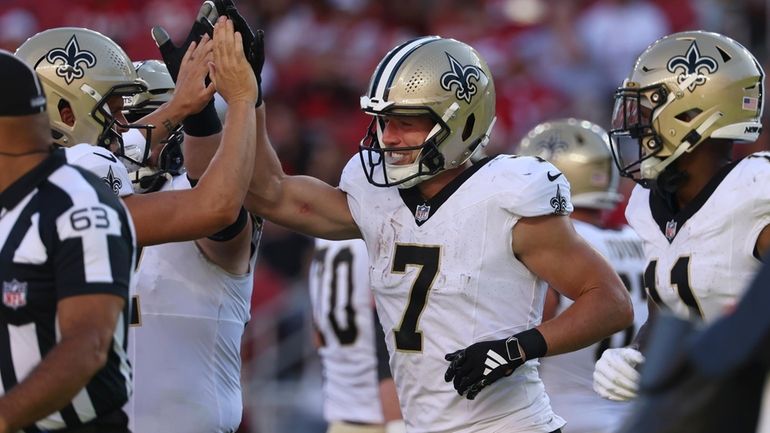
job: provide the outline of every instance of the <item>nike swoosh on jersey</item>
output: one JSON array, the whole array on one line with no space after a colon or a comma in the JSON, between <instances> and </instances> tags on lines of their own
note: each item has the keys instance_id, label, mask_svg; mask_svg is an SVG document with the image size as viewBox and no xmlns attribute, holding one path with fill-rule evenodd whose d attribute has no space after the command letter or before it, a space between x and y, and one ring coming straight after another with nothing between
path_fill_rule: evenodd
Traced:
<instances>
[{"instance_id":1,"label":"nike swoosh on jersey","mask_svg":"<svg viewBox=\"0 0 770 433\"><path fill-rule=\"evenodd\" d=\"M115 163L117 162L117 160L113 154L111 154L108 156L95 152L91 152L95 155L103 158Z\"/></svg>"},{"instance_id":2,"label":"nike swoosh on jersey","mask_svg":"<svg viewBox=\"0 0 770 433\"><path fill-rule=\"evenodd\" d=\"M560 172L555 175L553 175L549 172L547 172L547 176L549 180L550 181L552 182L562 175L563 173Z\"/></svg>"}]
</instances>

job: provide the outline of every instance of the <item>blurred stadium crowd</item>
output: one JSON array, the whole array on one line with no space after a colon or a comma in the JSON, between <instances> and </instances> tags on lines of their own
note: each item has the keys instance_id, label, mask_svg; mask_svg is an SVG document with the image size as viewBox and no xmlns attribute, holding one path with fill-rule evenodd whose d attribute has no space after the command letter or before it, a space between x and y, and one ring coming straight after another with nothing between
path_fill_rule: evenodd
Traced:
<instances>
[{"instance_id":1,"label":"blurred stadium crowd","mask_svg":"<svg viewBox=\"0 0 770 433\"><path fill-rule=\"evenodd\" d=\"M516 152L516 144L531 127L546 119L575 116L608 126L613 92L631 70L632 62L647 45L665 34L692 29L716 30L746 45L768 67L768 3L764 0L333 0L239 0L238 7L255 28L265 28L267 61L263 75L266 102L270 105L268 125L271 138L288 174L307 173L336 185L341 169L356 149L369 121L358 109L358 101L377 62L389 48L415 35L432 34L457 38L477 48L488 61L496 81L498 118L487 153ZM306 274L313 242L302 236L268 224L264 235L255 282L252 315L244 343L244 388L247 413L240 431L265 433L325 431L321 415L320 373L312 341ZM122 46L134 61L160 57L150 35L151 26L162 25L178 40L186 34L201 1L191 0L0 0L0 47L12 51L28 37L44 29L62 26L86 27L104 33ZM765 133L757 143L740 148L747 153L769 147Z\"/></svg>"}]
</instances>

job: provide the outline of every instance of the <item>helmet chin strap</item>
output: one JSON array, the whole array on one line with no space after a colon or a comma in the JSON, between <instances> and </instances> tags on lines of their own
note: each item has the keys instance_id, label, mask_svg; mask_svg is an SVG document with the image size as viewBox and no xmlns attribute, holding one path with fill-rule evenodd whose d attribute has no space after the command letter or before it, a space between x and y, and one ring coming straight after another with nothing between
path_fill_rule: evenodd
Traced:
<instances>
[{"instance_id":1,"label":"helmet chin strap","mask_svg":"<svg viewBox=\"0 0 770 433\"><path fill-rule=\"evenodd\" d=\"M640 169L642 178L647 179L655 179L672 163L683 154L690 151L696 145L687 140L683 140L672 154L664 159L653 157L648 158L642 161ZM694 131L697 137L701 137L717 120L724 115L720 112L715 112L698 127ZM687 135L688 138L692 133ZM696 144L699 142L696 139Z\"/></svg>"}]
</instances>

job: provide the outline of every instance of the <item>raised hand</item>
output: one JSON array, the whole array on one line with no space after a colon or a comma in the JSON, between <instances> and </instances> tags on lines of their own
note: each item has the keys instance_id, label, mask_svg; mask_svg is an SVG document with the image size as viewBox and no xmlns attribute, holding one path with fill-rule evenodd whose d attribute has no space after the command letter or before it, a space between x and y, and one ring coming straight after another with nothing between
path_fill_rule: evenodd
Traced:
<instances>
[{"instance_id":1,"label":"raised hand","mask_svg":"<svg viewBox=\"0 0 770 433\"><path fill-rule=\"evenodd\" d=\"M221 16L226 16L233 21L235 31L239 32L242 39L245 55L253 71L257 81L259 93L256 104L257 108L262 103L261 74L265 59L264 50L264 32L259 28L255 33L237 9L232 0L213 0L217 13Z\"/></svg>"},{"instance_id":2,"label":"raised hand","mask_svg":"<svg viewBox=\"0 0 770 433\"><path fill-rule=\"evenodd\" d=\"M212 36L213 32L213 23L218 17L218 11L214 4L211 0L207 0L202 3L195 21L192 26L186 40L179 47L174 44L166 30L160 26L152 27L151 34L157 46L173 80L176 82L180 69L181 62L184 55L192 42L199 42L204 34Z\"/></svg>"},{"instance_id":3,"label":"raised hand","mask_svg":"<svg viewBox=\"0 0 770 433\"><path fill-rule=\"evenodd\" d=\"M604 351L600 358L596 363L593 378L593 388L601 397L616 401L624 401L632 399L637 396L640 375L636 368L640 364L644 362L645 358L638 350L631 348L612 348Z\"/></svg>"},{"instance_id":4,"label":"raised hand","mask_svg":"<svg viewBox=\"0 0 770 433\"><path fill-rule=\"evenodd\" d=\"M175 92L170 103L180 107L182 112L188 115L200 112L211 100L216 90L212 83L206 83L206 77L209 71L208 65L213 59L213 52L214 44L207 34L201 38L200 43L192 42L185 53L180 63L180 70L177 79Z\"/></svg>"},{"instance_id":5,"label":"raised hand","mask_svg":"<svg viewBox=\"0 0 770 433\"><path fill-rule=\"evenodd\" d=\"M209 64L209 75L219 93L228 104L239 101L249 101L254 105L258 98L258 90L257 81L249 63L245 57L241 35L234 30L233 21L221 15L214 27L214 49L213 54L214 62Z\"/></svg>"}]
</instances>

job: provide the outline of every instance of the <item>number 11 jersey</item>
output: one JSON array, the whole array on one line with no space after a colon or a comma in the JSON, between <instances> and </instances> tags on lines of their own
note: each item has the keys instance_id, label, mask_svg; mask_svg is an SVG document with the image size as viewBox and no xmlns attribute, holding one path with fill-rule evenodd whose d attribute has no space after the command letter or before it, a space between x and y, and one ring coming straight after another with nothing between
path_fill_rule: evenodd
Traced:
<instances>
[{"instance_id":1,"label":"number 11 jersey","mask_svg":"<svg viewBox=\"0 0 770 433\"><path fill-rule=\"evenodd\" d=\"M761 230L770 223L770 153L763 152L754 154L723 168L704 188L687 207L676 212L672 211L659 194L638 186L633 191L626 210L627 220L643 241L647 264L644 280L648 296L658 305L683 318L700 319L710 322L731 310L738 301L761 264L755 253L755 244Z\"/></svg>"}]
</instances>

